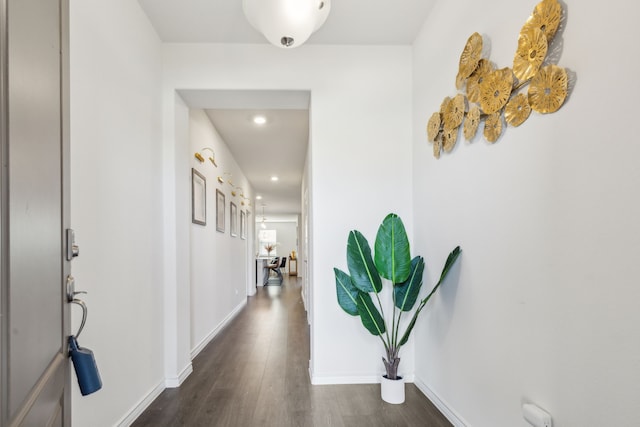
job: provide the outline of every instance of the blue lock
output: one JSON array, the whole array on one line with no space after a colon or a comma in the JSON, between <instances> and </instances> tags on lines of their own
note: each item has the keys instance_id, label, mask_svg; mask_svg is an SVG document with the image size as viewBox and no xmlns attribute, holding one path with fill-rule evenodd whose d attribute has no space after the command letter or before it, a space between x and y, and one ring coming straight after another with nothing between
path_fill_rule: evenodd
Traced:
<instances>
[{"instance_id":1,"label":"blue lock","mask_svg":"<svg viewBox=\"0 0 640 427\"><path fill-rule=\"evenodd\" d=\"M102 383L95 359L93 352L88 349L80 347L75 336L69 336L69 354L72 360L80 389L82 395L85 396L95 392L102 388Z\"/></svg>"}]
</instances>

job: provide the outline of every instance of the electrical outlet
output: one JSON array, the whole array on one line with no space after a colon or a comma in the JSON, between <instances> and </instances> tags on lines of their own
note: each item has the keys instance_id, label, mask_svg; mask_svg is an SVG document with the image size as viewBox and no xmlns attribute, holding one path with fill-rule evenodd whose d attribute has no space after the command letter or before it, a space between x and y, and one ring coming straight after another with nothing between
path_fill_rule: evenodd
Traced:
<instances>
[{"instance_id":1,"label":"electrical outlet","mask_svg":"<svg viewBox=\"0 0 640 427\"><path fill-rule=\"evenodd\" d=\"M525 420L530 424L535 427L552 427L552 420L550 415L545 411L537 406L533 404L528 403L523 405L523 415Z\"/></svg>"}]
</instances>

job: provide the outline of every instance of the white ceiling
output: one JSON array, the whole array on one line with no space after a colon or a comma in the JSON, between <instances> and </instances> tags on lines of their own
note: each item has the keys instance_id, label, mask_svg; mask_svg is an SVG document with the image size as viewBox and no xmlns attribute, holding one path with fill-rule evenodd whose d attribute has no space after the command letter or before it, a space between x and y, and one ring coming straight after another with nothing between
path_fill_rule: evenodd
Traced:
<instances>
[{"instance_id":1,"label":"white ceiling","mask_svg":"<svg viewBox=\"0 0 640 427\"><path fill-rule=\"evenodd\" d=\"M332 0L331 9L325 24L306 42L320 44L411 44L421 26L437 0ZM190 43L265 43L264 38L250 26L244 16L242 8L242 0L138 0L163 42Z\"/></svg>"},{"instance_id":2,"label":"white ceiling","mask_svg":"<svg viewBox=\"0 0 640 427\"><path fill-rule=\"evenodd\" d=\"M294 91L234 91L190 90L180 92L188 106L205 110L257 193L263 195L267 220L272 214L299 213L301 206L300 186L308 142L308 117L309 93ZM325 24L305 42L311 44L356 45L410 45L420 29L437 0L333 0L331 10ZM162 41L170 43L267 43L263 36L250 26L242 12L242 0L138 0ZM249 119L257 111L269 117L267 125L257 129ZM272 174L277 174L281 179L276 185L268 180ZM254 208L255 217L262 217L259 202Z\"/></svg>"}]
</instances>

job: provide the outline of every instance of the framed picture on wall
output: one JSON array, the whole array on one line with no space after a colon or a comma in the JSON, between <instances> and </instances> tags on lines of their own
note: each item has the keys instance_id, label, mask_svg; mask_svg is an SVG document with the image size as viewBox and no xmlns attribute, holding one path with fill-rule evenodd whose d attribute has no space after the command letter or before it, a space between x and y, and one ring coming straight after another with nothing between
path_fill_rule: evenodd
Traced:
<instances>
[{"instance_id":1,"label":"framed picture on wall","mask_svg":"<svg viewBox=\"0 0 640 427\"><path fill-rule=\"evenodd\" d=\"M206 225L206 178L194 168L192 168L192 223L202 225Z\"/></svg>"},{"instance_id":2,"label":"framed picture on wall","mask_svg":"<svg viewBox=\"0 0 640 427\"><path fill-rule=\"evenodd\" d=\"M240 213L240 235L242 239L246 239L246 225L247 227L246 218L246 214L244 210L243 209Z\"/></svg>"},{"instance_id":3,"label":"framed picture on wall","mask_svg":"<svg viewBox=\"0 0 640 427\"><path fill-rule=\"evenodd\" d=\"M230 233L233 237L237 236L238 228L238 220L237 207L235 203L231 202L230 203Z\"/></svg>"},{"instance_id":4,"label":"framed picture on wall","mask_svg":"<svg viewBox=\"0 0 640 427\"><path fill-rule=\"evenodd\" d=\"M225 195L218 189L216 189L216 230L220 232L225 232Z\"/></svg>"}]
</instances>

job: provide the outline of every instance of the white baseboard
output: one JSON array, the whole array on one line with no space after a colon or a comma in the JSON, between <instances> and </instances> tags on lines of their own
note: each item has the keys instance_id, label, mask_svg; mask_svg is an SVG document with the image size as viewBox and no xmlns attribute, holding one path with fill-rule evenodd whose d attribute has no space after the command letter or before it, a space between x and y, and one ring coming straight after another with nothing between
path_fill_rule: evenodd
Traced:
<instances>
[{"instance_id":1,"label":"white baseboard","mask_svg":"<svg viewBox=\"0 0 640 427\"><path fill-rule=\"evenodd\" d=\"M336 376L314 375L311 371L309 372L312 385L327 385L350 384L371 384L380 383L381 375L372 375L350 376ZM414 374L402 376L406 383L412 383L414 380Z\"/></svg>"},{"instance_id":2,"label":"white baseboard","mask_svg":"<svg viewBox=\"0 0 640 427\"><path fill-rule=\"evenodd\" d=\"M190 361L186 367L181 371L177 377L171 378L165 378L165 388L176 388L180 386L193 371L193 367Z\"/></svg>"},{"instance_id":3,"label":"white baseboard","mask_svg":"<svg viewBox=\"0 0 640 427\"><path fill-rule=\"evenodd\" d=\"M217 326L202 340L191 350L191 359L193 360L220 331L241 311L241 309L245 307L247 302L245 298L230 314L225 317L221 323Z\"/></svg>"},{"instance_id":4,"label":"white baseboard","mask_svg":"<svg viewBox=\"0 0 640 427\"><path fill-rule=\"evenodd\" d=\"M429 387L422 381L419 380L414 383L420 391L426 396L455 427L469 427L470 425L454 410Z\"/></svg>"},{"instance_id":5,"label":"white baseboard","mask_svg":"<svg viewBox=\"0 0 640 427\"><path fill-rule=\"evenodd\" d=\"M160 382L142 399L129 411L129 413L118 422L116 424L117 427L129 427L149 406L162 392L165 388L164 383Z\"/></svg>"},{"instance_id":6,"label":"white baseboard","mask_svg":"<svg viewBox=\"0 0 640 427\"><path fill-rule=\"evenodd\" d=\"M156 386L131 409L120 421L116 423L116 427L129 427L149 406L166 388L175 388L180 386L193 371L193 367L190 361L176 378L166 378ZM246 298L242 303L237 306L216 328L191 351L191 359L193 359L240 311L246 304Z\"/></svg>"}]
</instances>

